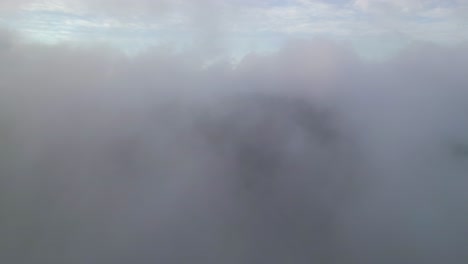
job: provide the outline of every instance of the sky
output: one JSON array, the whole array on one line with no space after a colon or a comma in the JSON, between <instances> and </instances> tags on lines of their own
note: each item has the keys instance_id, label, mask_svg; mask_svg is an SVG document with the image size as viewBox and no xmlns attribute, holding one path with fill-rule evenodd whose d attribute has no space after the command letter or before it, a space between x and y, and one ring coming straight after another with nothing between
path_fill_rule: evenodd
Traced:
<instances>
[{"instance_id":1,"label":"sky","mask_svg":"<svg viewBox=\"0 0 468 264\"><path fill-rule=\"evenodd\" d=\"M0 0L0 263L76 264L153 263L193 263L197 264L248 263L415 264L468 263L468 117L468 80L467 1L407 0L312 1L116 0L46 1Z\"/></svg>"},{"instance_id":2,"label":"sky","mask_svg":"<svg viewBox=\"0 0 468 264\"><path fill-rule=\"evenodd\" d=\"M256 1L236 0L202 0L198 1L178 0L174 1L162 0L111 1L107 0L94 1L88 0L75 1L57 0L3 0L0 4L0 23L19 31L30 41L49 43L74 42L83 45L95 42L103 42L119 48L130 54L134 54L155 45L166 45L182 49L204 46L210 56L229 56L238 59L251 52L269 52L278 50L288 38L308 38L316 36L324 36L351 43L361 56L371 59L381 59L393 55L402 48L414 42L423 41L447 45L453 45L467 40L468 10L468 2L464 0L336 0L332 1L314 0L260 0Z\"/></svg>"}]
</instances>

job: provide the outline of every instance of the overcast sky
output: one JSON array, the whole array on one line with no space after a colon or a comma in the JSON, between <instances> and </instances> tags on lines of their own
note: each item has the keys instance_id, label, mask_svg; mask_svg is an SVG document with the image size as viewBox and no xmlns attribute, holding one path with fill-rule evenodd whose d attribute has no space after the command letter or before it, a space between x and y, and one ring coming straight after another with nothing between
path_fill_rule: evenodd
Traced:
<instances>
[{"instance_id":1,"label":"overcast sky","mask_svg":"<svg viewBox=\"0 0 468 264\"><path fill-rule=\"evenodd\" d=\"M315 0L260 0L256 1L238 0L200 0L196 1L180 0L137 0L133 1L117 0L79 0L75 1L57 0L2 0L0 4L0 23L19 31L29 40L38 42L53 43L72 41L84 44L91 42L106 42L122 49L128 53L135 54L153 45L170 45L182 50L198 45L209 47L211 56L215 53L238 58L250 52L267 52L276 51L284 41L292 37L300 37L325 36L349 42L366 58L377 59L386 58L407 45L415 41L425 41L448 45L452 45L468 39L468 2L464 0Z\"/></svg>"}]
</instances>

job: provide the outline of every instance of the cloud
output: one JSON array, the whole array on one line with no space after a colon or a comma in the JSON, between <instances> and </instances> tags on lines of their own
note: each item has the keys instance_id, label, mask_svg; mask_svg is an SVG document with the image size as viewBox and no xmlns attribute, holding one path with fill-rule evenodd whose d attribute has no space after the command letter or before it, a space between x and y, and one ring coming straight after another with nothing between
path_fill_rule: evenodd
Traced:
<instances>
[{"instance_id":1,"label":"cloud","mask_svg":"<svg viewBox=\"0 0 468 264\"><path fill-rule=\"evenodd\" d=\"M14 42L16 41L16 37L14 33L9 30L3 29L4 28L0 28L0 51L9 49L9 48L13 46Z\"/></svg>"},{"instance_id":2,"label":"cloud","mask_svg":"<svg viewBox=\"0 0 468 264\"><path fill-rule=\"evenodd\" d=\"M0 10L15 10L23 6L32 2L32 0L21 0L17 1L13 0L4 0L0 2Z\"/></svg>"},{"instance_id":3,"label":"cloud","mask_svg":"<svg viewBox=\"0 0 468 264\"><path fill-rule=\"evenodd\" d=\"M467 40L468 36L463 29L467 22L465 14L466 4L462 1L401 1L374 0L368 1L249 1L184 1L155 1L139 0L130 2L101 0L97 1L43 1L26 1L14 5L19 12L3 11L2 22L18 31L30 41L46 43L59 43L70 42L86 45L97 42L107 42L132 54L138 53L154 45L166 44L182 49L198 46L201 54L207 57L232 56L238 58L254 50L275 51L291 37L312 37L321 36L354 42L358 50L366 57L388 57L392 51L415 41L424 41L447 45L453 45ZM391 46L388 52L372 52L368 47L375 46Z\"/></svg>"},{"instance_id":4,"label":"cloud","mask_svg":"<svg viewBox=\"0 0 468 264\"><path fill-rule=\"evenodd\" d=\"M392 59L377 64L362 61L348 44L324 38L289 40L280 51L270 54L251 54L235 65L221 60L206 66L196 51L177 52L170 48L158 47L131 58L105 46L41 45L14 41L14 35L1 33L0 43L11 43L0 51L0 89L2 136L2 169L0 206L5 217L0 220L2 252L0 258L4 263L113 263L117 262L154 263L180 262L205 263L314 263L463 263L468 257L465 252L467 227L466 184L467 158L455 154L454 146L467 144L468 125L466 121L468 92L466 75L468 46L442 47L426 43L416 43Z\"/></svg>"},{"instance_id":5,"label":"cloud","mask_svg":"<svg viewBox=\"0 0 468 264\"><path fill-rule=\"evenodd\" d=\"M354 0L354 5L364 10L368 11L377 10L381 10L381 11L385 9L389 11L393 9L394 11L405 12L410 12L419 10L429 7L427 6L432 6L436 3L441 1L427 0L399 0L395 1L379 0Z\"/></svg>"}]
</instances>

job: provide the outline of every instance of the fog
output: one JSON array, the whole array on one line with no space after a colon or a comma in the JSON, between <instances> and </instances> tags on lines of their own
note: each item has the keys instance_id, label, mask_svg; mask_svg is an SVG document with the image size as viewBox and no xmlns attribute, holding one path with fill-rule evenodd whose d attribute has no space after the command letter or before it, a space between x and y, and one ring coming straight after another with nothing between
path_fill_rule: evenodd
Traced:
<instances>
[{"instance_id":1,"label":"fog","mask_svg":"<svg viewBox=\"0 0 468 264\"><path fill-rule=\"evenodd\" d=\"M420 263L462 263L468 261L468 193L468 118L468 46L441 47L425 43L416 43L393 58L377 63L364 62L346 43L324 39L291 40L278 52L270 54L250 54L237 63L222 60L206 65L196 50L180 52L158 46L138 56L128 57L106 46L77 47L70 45L24 44L13 33L3 32L0 36L1 177L0 262L5 263Z\"/></svg>"}]
</instances>

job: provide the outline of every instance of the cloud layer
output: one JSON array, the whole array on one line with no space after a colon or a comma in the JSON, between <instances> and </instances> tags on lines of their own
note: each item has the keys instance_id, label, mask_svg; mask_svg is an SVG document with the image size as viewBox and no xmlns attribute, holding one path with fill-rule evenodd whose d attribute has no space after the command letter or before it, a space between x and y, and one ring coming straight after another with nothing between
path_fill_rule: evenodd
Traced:
<instances>
[{"instance_id":1,"label":"cloud layer","mask_svg":"<svg viewBox=\"0 0 468 264\"><path fill-rule=\"evenodd\" d=\"M235 65L222 61L206 65L196 52L155 48L132 59L104 46L81 48L65 45L23 44L10 32L0 33L0 75L2 146L1 208L5 217L1 219L0 260L7 263L271 263L462 263L468 259L466 251L468 226L465 189L468 160L462 149L467 148L468 79L466 75L468 48L465 44L450 48L421 43L407 49L394 58L382 63L369 63L361 60L350 47L326 38L290 41L278 52L269 55L251 54Z\"/></svg>"},{"instance_id":2,"label":"cloud layer","mask_svg":"<svg viewBox=\"0 0 468 264\"><path fill-rule=\"evenodd\" d=\"M307 0L281 1L213 1L209 0L191 1L140 0L131 2L102 0L98 1L3 1L0 5L0 22L21 31L26 37L36 42L49 43L60 43L70 41L81 43L108 42L131 53L137 53L154 45L167 44L181 48L203 46L209 55L216 56L220 54L234 56L242 56L253 51L276 51L291 37L313 37L322 36L352 42L359 53L371 58L387 57L410 43L422 41L448 45L454 45L468 40L465 28L468 22L466 15L468 6L466 1L405 1L368 0L364 1L311 1Z\"/></svg>"}]
</instances>

